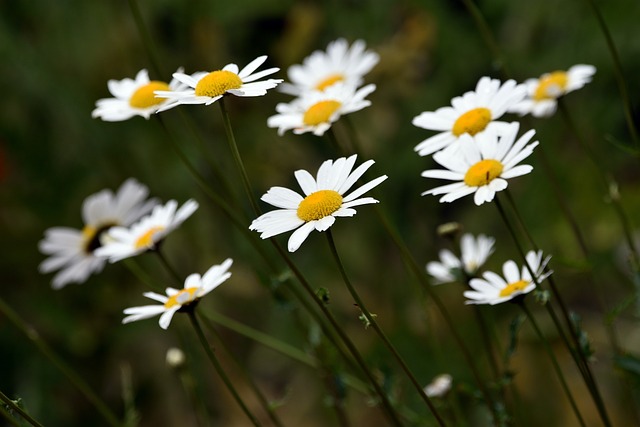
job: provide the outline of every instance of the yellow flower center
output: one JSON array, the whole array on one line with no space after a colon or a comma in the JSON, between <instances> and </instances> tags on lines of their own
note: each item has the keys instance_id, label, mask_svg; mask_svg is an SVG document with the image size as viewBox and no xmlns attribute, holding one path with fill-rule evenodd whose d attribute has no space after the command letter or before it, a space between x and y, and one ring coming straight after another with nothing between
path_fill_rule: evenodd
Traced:
<instances>
[{"instance_id":1,"label":"yellow flower center","mask_svg":"<svg viewBox=\"0 0 640 427\"><path fill-rule=\"evenodd\" d=\"M480 187L486 185L493 180L501 175L503 168L503 164L497 160L489 159L485 159L478 162L469 168L464 177L464 183L471 187Z\"/></svg>"},{"instance_id":2,"label":"yellow flower center","mask_svg":"<svg viewBox=\"0 0 640 427\"><path fill-rule=\"evenodd\" d=\"M340 74L333 74L320 81L314 88L320 91L324 91L327 87L329 87L338 82L344 81L344 76Z\"/></svg>"},{"instance_id":3,"label":"yellow flower center","mask_svg":"<svg viewBox=\"0 0 640 427\"><path fill-rule=\"evenodd\" d=\"M210 73L200 79L195 88L195 95L200 96L216 97L224 95L228 90L235 89L239 89L243 83L239 76L232 72L224 70L218 70Z\"/></svg>"},{"instance_id":4,"label":"yellow flower center","mask_svg":"<svg viewBox=\"0 0 640 427\"><path fill-rule=\"evenodd\" d=\"M147 248L151 248L154 244L153 238L155 234L165 229L160 226L155 226L148 230L137 239L134 245L135 249Z\"/></svg>"},{"instance_id":5,"label":"yellow flower center","mask_svg":"<svg viewBox=\"0 0 640 427\"><path fill-rule=\"evenodd\" d=\"M301 219L307 222L321 219L332 214L341 207L343 198L338 192L331 190L320 190L309 195L303 200L300 203L297 210L297 216Z\"/></svg>"},{"instance_id":6,"label":"yellow flower center","mask_svg":"<svg viewBox=\"0 0 640 427\"><path fill-rule=\"evenodd\" d=\"M525 280L521 280L516 282L508 284L506 287L501 290L499 296L502 297L506 297L511 296L513 293L522 291L531 283Z\"/></svg>"},{"instance_id":7,"label":"yellow flower center","mask_svg":"<svg viewBox=\"0 0 640 427\"><path fill-rule=\"evenodd\" d=\"M156 97L153 91L169 91L170 89L169 84L159 81L151 81L151 82L137 89L129 99L129 105L134 108L138 108L142 109L151 107L163 103L165 99Z\"/></svg>"},{"instance_id":8,"label":"yellow flower center","mask_svg":"<svg viewBox=\"0 0 640 427\"><path fill-rule=\"evenodd\" d=\"M311 106L305 113L303 117L303 121L305 125L312 126L316 126L322 123L329 122L330 118L335 112L342 105L340 102L332 100L324 100L326 101L321 101Z\"/></svg>"},{"instance_id":9,"label":"yellow flower center","mask_svg":"<svg viewBox=\"0 0 640 427\"><path fill-rule=\"evenodd\" d=\"M566 72L562 71L555 71L540 79L538 86L533 95L534 100L539 101L547 99L555 99L562 95L564 92L568 83L568 77Z\"/></svg>"},{"instance_id":10,"label":"yellow flower center","mask_svg":"<svg viewBox=\"0 0 640 427\"><path fill-rule=\"evenodd\" d=\"M193 301L195 298L195 293L200 288L196 287L192 287L181 290L176 294L172 296L164 303L164 307L168 309L173 307L177 305L181 305L181 306Z\"/></svg>"},{"instance_id":11,"label":"yellow flower center","mask_svg":"<svg viewBox=\"0 0 640 427\"><path fill-rule=\"evenodd\" d=\"M461 115L455 122L453 126L452 132L455 136L459 136L465 133L467 133L473 136L484 130L492 118L491 111L486 108L481 107L469 111Z\"/></svg>"}]
</instances>

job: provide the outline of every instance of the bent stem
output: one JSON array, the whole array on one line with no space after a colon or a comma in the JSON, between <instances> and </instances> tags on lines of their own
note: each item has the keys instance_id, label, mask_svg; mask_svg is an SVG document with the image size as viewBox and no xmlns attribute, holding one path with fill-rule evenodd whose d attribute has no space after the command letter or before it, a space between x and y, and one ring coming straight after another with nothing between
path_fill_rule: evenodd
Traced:
<instances>
[{"instance_id":1,"label":"bent stem","mask_svg":"<svg viewBox=\"0 0 640 427\"><path fill-rule=\"evenodd\" d=\"M0 400L12 410L19 414L22 418L30 424L35 427L43 427L42 425L21 408L10 398L0 391ZM12 419L8 413L8 417L7 419L14 422L14 425L20 425L16 421Z\"/></svg>"}]
</instances>

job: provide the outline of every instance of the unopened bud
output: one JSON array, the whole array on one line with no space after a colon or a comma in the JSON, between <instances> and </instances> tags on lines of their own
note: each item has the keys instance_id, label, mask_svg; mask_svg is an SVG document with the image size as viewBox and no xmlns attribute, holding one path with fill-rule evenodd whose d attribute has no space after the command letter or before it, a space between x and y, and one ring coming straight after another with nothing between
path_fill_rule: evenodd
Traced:
<instances>
[{"instance_id":1,"label":"unopened bud","mask_svg":"<svg viewBox=\"0 0 640 427\"><path fill-rule=\"evenodd\" d=\"M182 350L178 348L173 347L167 350L166 357L166 363L172 368L180 368L185 362L185 355Z\"/></svg>"},{"instance_id":2,"label":"unopened bud","mask_svg":"<svg viewBox=\"0 0 640 427\"><path fill-rule=\"evenodd\" d=\"M451 389L452 383L452 376L448 374L442 374L435 377L431 383L427 385L424 389L425 394L429 397L443 397Z\"/></svg>"},{"instance_id":3,"label":"unopened bud","mask_svg":"<svg viewBox=\"0 0 640 427\"><path fill-rule=\"evenodd\" d=\"M462 230L462 225L456 222L449 222L439 225L436 230L436 231L439 236L445 238L455 239Z\"/></svg>"}]
</instances>

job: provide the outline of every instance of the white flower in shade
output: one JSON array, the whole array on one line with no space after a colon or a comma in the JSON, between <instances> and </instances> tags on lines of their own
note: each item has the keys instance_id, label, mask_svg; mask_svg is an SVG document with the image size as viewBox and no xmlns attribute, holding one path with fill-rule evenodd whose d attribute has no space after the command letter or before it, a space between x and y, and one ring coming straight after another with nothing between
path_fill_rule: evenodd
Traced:
<instances>
[{"instance_id":1,"label":"white flower in shade","mask_svg":"<svg viewBox=\"0 0 640 427\"><path fill-rule=\"evenodd\" d=\"M441 374L434 378L432 382L425 387L424 386L424 391L427 396L431 398L436 397L443 397L450 391L452 384L452 376L448 374Z\"/></svg>"},{"instance_id":2,"label":"white flower in shade","mask_svg":"<svg viewBox=\"0 0 640 427\"><path fill-rule=\"evenodd\" d=\"M102 247L96 250L96 255L108 258L112 263L156 248L158 243L165 238L168 234L179 226L198 209L198 203L193 200L189 200L178 209L178 204L175 200L171 200L164 205L155 206L150 214L129 227L112 227L102 237Z\"/></svg>"},{"instance_id":3,"label":"white flower in shade","mask_svg":"<svg viewBox=\"0 0 640 427\"><path fill-rule=\"evenodd\" d=\"M543 259L542 251L529 251L526 255L526 261L534 275L533 277L525 264L520 271L517 265L514 261L510 260L504 263L503 268L503 277L493 272L487 272L483 273L482 278L474 278L468 283L473 290L464 291L464 296L468 299L465 304L486 304L495 305L512 299L518 296L531 292L536 286L536 282L539 284L552 274L552 270L544 271L551 256L549 256Z\"/></svg>"},{"instance_id":4,"label":"white flower in shade","mask_svg":"<svg viewBox=\"0 0 640 427\"><path fill-rule=\"evenodd\" d=\"M581 88L586 84L590 82L596 71L595 66L579 64L573 66L567 71L556 71L544 74L538 79L530 79L524 82L527 89L527 97L522 101L509 108L509 112L517 113L521 115L531 114L536 117L547 117L552 115L556 112L558 98L568 93Z\"/></svg>"},{"instance_id":5,"label":"white flower in shade","mask_svg":"<svg viewBox=\"0 0 640 427\"><path fill-rule=\"evenodd\" d=\"M141 116L147 119L161 107L167 100L157 97L154 92L158 90L169 91L174 91L184 89L184 85L174 78L169 84L161 81L150 81L147 69L140 70L134 80L127 78L120 80L108 80L108 87L109 91L115 98L109 98L101 99L96 102L96 107L92 113L92 118L100 118L105 121L123 121L135 116ZM177 72L182 72L182 69L178 69Z\"/></svg>"},{"instance_id":6,"label":"white flower in shade","mask_svg":"<svg viewBox=\"0 0 640 427\"><path fill-rule=\"evenodd\" d=\"M434 284L439 284L452 282L466 279L460 276L461 271L468 277L474 276L478 270L486 261L493 252L493 247L496 239L484 235L480 235L476 238L472 235L467 233L462 236L460 243L461 251L460 259L449 250L445 249L440 251L440 262L429 262L426 267L427 271L434 279Z\"/></svg>"},{"instance_id":7,"label":"white flower in shade","mask_svg":"<svg viewBox=\"0 0 640 427\"><path fill-rule=\"evenodd\" d=\"M318 231L325 231L335 223L336 217L350 217L356 214L354 207L365 204L379 203L376 199L369 197L359 197L387 179L386 175L374 179L346 195L349 190L375 161L369 160L352 171L356 158L356 154L348 158L340 158L334 161L328 159L319 168L316 180L307 170L299 170L294 173L305 197L285 187L272 187L260 200L282 209L271 211L262 215L253 221L249 228L261 233L260 237L264 239L296 229L289 239L287 248L291 252L296 251L314 229Z\"/></svg>"},{"instance_id":8,"label":"white flower in shade","mask_svg":"<svg viewBox=\"0 0 640 427\"><path fill-rule=\"evenodd\" d=\"M433 112L424 112L413 119L412 124L418 127L441 132L418 143L414 150L421 156L430 155L458 141L461 136L466 135L474 136L504 125L506 122L496 121L505 114L509 108L522 100L526 94L526 88L522 85L517 85L514 80L508 80L502 84L499 80L486 77L482 77L477 84L475 91L470 91L461 96L453 98L451 102L452 107L442 107Z\"/></svg>"},{"instance_id":9,"label":"white flower in shade","mask_svg":"<svg viewBox=\"0 0 640 427\"><path fill-rule=\"evenodd\" d=\"M228 64L223 69L210 72L197 72L191 75L180 73L174 73L173 77L185 85L187 89L179 91L156 91L156 96L169 99L158 111L163 111L181 104L201 104L210 105L226 94L230 94L241 97L255 97L265 95L269 89L275 88L283 79L276 79L258 80L279 70L279 68L270 68L256 73L257 68L266 61L267 56L259 56L240 71L236 64Z\"/></svg>"},{"instance_id":10,"label":"white flower in shade","mask_svg":"<svg viewBox=\"0 0 640 427\"><path fill-rule=\"evenodd\" d=\"M115 194L110 190L103 190L86 198L82 206L82 217L85 227L81 230L65 227L54 227L45 231L44 239L40 241L39 248L42 253L50 256L41 263L39 267L40 272L45 273L60 270L54 277L52 283L53 288L58 289L70 283L84 283L91 274L101 272L107 260L96 255L96 250L101 246L100 238L103 233L112 227L120 225L128 226L150 211L157 202L153 200L147 200L148 188L133 179L127 179Z\"/></svg>"},{"instance_id":11,"label":"white flower in shade","mask_svg":"<svg viewBox=\"0 0 640 427\"><path fill-rule=\"evenodd\" d=\"M356 91L354 87L340 83L328 87L324 92L318 91L309 92L289 103L281 103L276 106L276 110L279 114L269 117L267 123L269 127L278 128L278 134L282 135L286 131L292 129L295 134L301 134L307 132L312 132L316 135L321 136L343 115L358 111L372 104L364 98L374 91L376 87L372 84L363 87Z\"/></svg>"},{"instance_id":12,"label":"white flower in shade","mask_svg":"<svg viewBox=\"0 0 640 427\"><path fill-rule=\"evenodd\" d=\"M317 50L303 60L303 65L291 65L287 72L291 83L284 83L278 88L282 92L297 96L316 90L323 91L335 83L342 82L356 88L363 84L363 76L369 72L379 61L379 55L367 49L364 41L358 39L350 48L346 39L339 39L329 43L326 52Z\"/></svg>"},{"instance_id":13,"label":"white flower in shade","mask_svg":"<svg viewBox=\"0 0 640 427\"><path fill-rule=\"evenodd\" d=\"M519 176L530 173L533 168L529 165L518 165L518 163L530 155L539 142L527 144L534 134L534 130L528 131L516 141L519 125L516 121L504 127L499 133L491 132L486 132L474 138L468 135L461 135L460 144L434 154L433 158L438 163L446 168L446 170L426 170L421 175L425 177L449 180L456 182L426 191L422 195L430 194L437 195L444 194L439 202L451 202L465 196L473 193L475 205L479 205L493 200L496 192L504 190L507 186L507 180Z\"/></svg>"},{"instance_id":14,"label":"white flower in shade","mask_svg":"<svg viewBox=\"0 0 640 427\"><path fill-rule=\"evenodd\" d=\"M146 297L161 303L161 305L151 305L128 308L124 310L125 317L122 322L124 324L160 315L159 324L162 329L167 329L175 313L192 307L205 295L212 291L229 278L231 274L228 270L231 266L233 261L227 258L222 264L213 266L202 276L196 273L188 276L185 281L183 289L167 288L164 295L153 292L147 292L143 294Z\"/></svg>"}]
</instances>

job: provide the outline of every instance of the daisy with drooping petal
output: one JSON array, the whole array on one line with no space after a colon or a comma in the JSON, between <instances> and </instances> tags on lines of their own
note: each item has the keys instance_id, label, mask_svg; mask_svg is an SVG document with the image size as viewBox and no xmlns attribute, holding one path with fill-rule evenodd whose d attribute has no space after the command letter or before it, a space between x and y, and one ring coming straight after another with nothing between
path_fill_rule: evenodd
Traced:
<instances>
[{"instance_id":1,"label":"daisy with drooping petal","mask_svg":"<svg viewBox=\"0 0 640 427\"><path fill-rule=\"evenodd\" d=\"M183 311L194 307L201 298L213 290L228 279L232 275L228 270L234 262L230 259L226 259L222 264L212 266L202 277L197 273L189 275L185 281L183 289L179 290L170 287L166 289L166 295L162 295L154 292L147 292L143 294L146 297L161 303L163 305L151 305L128 308L124 310L125 318L121 321L124 324L160 315L159 324L161 328L166 330L170 324L172 318L176 312Z\"/></svg>"},{"instance_id":2,"label":"daisy with drooping petal","mask_svg":"<svg viewBox=\"0 0 640 427\"><path fill-rule=\"evenodd\" d=\"M352 171L357 156L343 157L333 161L328 159L319 168L316 179L306 170L299 170L294 173L305 197L285 187L272 187L260 200L282 209L267 212L253 221L249 228L261 233L260 237L264 239L296 229L289 239L287 248L291 252L296 251L313 230L325 231L332 226L337 217L350 217L356 214L354 207L366 204L379 203L376 199L369 197L359 197L388 178L385 174L352 191L349 195L345 195L370 166L374 164L374 160L369 160Z\"/></svg>"},{"instance_id":3,"label":"daisy with drooping petal","mask_svg":"<svg viewBox=\"0 0 640 427\"><path fill-rule=\"evenodd\" d=\"M464 296L469 299L464 303L469 304L489 304L493 305L508 301L518 296L531 292L536 286L536 282L539 284L552 274L552 271L545 271L546 266L550 259L550 256L543 259L542 251L529 251L526 255L526 261L531 270L534 273L535 281L525 264L519 272L517 264L511 260L504 263L503 268L503 277L493 272L485 272L482 279L478 278L471 279L469 285L473 290L464 291Z\"/></svg>"},{"instance_id":4,"label":"daisy with drooping petal","mask_svg":"<svg viewBox=\"0 0 640 427\"><path fill-rule=\"evenodd\" d=\"M474 193L474 201L476 205L492 201L496 192L504 190L507 186L508 179L530 173L533 168L529 165L518 165L518 163L530 155L539 142L527 144L534 134L534 130L528 131L516 141L519 125L516 121L506 126L499 132L486 132L474 138L468 135L462 135L458 146L452 146L445 150L436 153L433 157L435 161L446 168L446 170L426 170L421 175L425 177L449 180L456 182L426 191L422 195L430 194L437 195L444 194L439 202L451 202L467 195Z\"/></svg>"},{"instance_id":5,"label":"daisy with drooping petal","mask_svg":"<svg viewBox=\"0 0 640 427\"><path fill-rule=\"evenodd\" d=\"M155 249L160 241L180 225L198 209L198 203L193 200L189 200L178 209L176 200L171 200L164 205L157 205L150 214L129 227L112 227L102 238L103 246L96 251L97 255L108 258L111 263L134 256L146 251Z\"/></svg>"},{"instance_id":6,"label":"daisy with drooping petal","mask_svg":"<svg viewBox=\"0 0 640 427\"><path fill-rule=\"evenodd\" d=\"M70 283L84 283L91 274L101 272L107 260L96 255L96 250L101 247L100 237L111 227L120 225L128 226L150 211L157 202L153 199L147 200L148 188L133 179L127 179L115 194L110 190L103 190L86 198L82 206L82 217L85 227L81 230L65 227L54 227L46 230L44 239L40 241L39 248L42 253L50 256L41 263L39 267L40 272L45 273L60 270L54 277L52 283L53 288L58 289Z\"/></svg>"},{"instance_id":7,"label":"daisy with drooping petal","mask_svg":"<svg viewBox=\"0 0 640 427\"><path fill-rule=\"evenodd\" d=\"M281 103L276 106L276 110L279 114L269 117L267 123L269 127L278 128L278 134L282 135L286 131L292 129L295 134L301 134L307 132L312 132L316 135L321 136L343 115L358 111L372 104L364 98L374 91L376 87L372 84L363 87L356 91L354 87L340 83L328 87L324 92L316 91L310 92L296 99L290 103Z\"/></svg>"},{"instance_id":8,"label":"daisy with drooping petal","mask_svg":"<svg viewBox=\"0 0 640 427\"><path fill-rule=\"evenodd\" d=\"M303 60L303 65L292 65L287 72L291 83L284 83L279 87L280 91L291 95L298 96L311 91L324 91L335 83L342 82L355 88L359 87L363 82L363 76L369 72L379 61L379 54L366 49L365 41L356 40L350 48L346 40L342 38L329 43L326 52L317 50Z\"/></svg>"},{"instance_id":9,"label":"daisy with drooping petal","mask_svg":"<svg viewBox=\"0 0 640 427\"><path fill-rule=\"evenodd\" d=\"M460 277L462 272L468 277L474 276L478 270L486 261L493 252L493 247L495 239L481 234L476 238L472 235L467 233L462 236L460 243L461 249L461 257L459 258L449 250L445 249L440 251L440 262L429 262L426 267L427 271L434 279L434 284L442 284L461 280L466 282L465 277Z\"/></svg>"},{"instance_id":10,"label":"daisy with drooping petal","mask_svg":"<svg viewBox=\"0 0 640 427\"><path fill-rule=\"evenodd\" d=\"M482 77L477 84L475 91L470 91L461 96L453 98L450 107L442 107L433 112L424 112L413 119L412 124L418 127L441 132L428 138L417 145L414 149L421 156L430 155L458 141L461 136L466 135L475 136L483 133L484 131L503 126L505 122L497 121L509 108L522 100L526 96L525 86L516 84L515 80L509 80L501 84L500 80Z\"/></svg>"},{"instance_id":11,"label":"daisy with drooping petal","mask_svg":"<svg viewBox=\"0 0 640 427\"><path fill-rule=\"evenodd\" d=\"M521 115L531 114L536 117L548 117L555 113L557 106L557 99L566 94L581 88L592 80L592 76L596 73L596 68L591 65L578 64L573 66L567 71L556 71L544 74L538 79L529 79L524 83L527 89L527 97L522 101L509 108L509 112L517 113Z\"/></svg>"},{"instance_id":12,"label":"daisy with drooping petal","mask_svg":"<svg viewBox=\"0 0 640 427\"><path fill-rule=\"evenodd\" d=\"M123 121L135 116L140 116L147 119L161 107L167 100L157 97L154 92L158 90L169 91L174 91L183 89L184 85L174 78L169 84L161 81L150 81L147 69L143 69L136 75L135 79L126 78L122 80L108 80L108 87L109 91L115 98L109 98L101 99L96 102L96 107L92 113L92 118L100 118L105 121ZM178 73L182 72L182 69L177 69Z\"/></svg>"},{"instance_id":13,"label":"daisy with drooping petal","mask_svg":"<svg viewBox=\"0 0 640 427\"><path fill-rule=\"evenodd\" d=\"M242 97L253 97L265 95L269 89L275 88L283 79L271 79L256 81L266 76L277 72L280 68L270 68L259 72L255 72L266 60L268 56L259 56L240 71L236 64L227 64L223 69L210 72L197 72L191 75L180 73L174 73L173 77L185 85L187 89L179 91L167 91L159 90L155 92L157 96L169 100L157 111L163 111L181 104L202 104L209 105L220 99L223 95L230 94Z\"/></svg>"}]
</instances>

